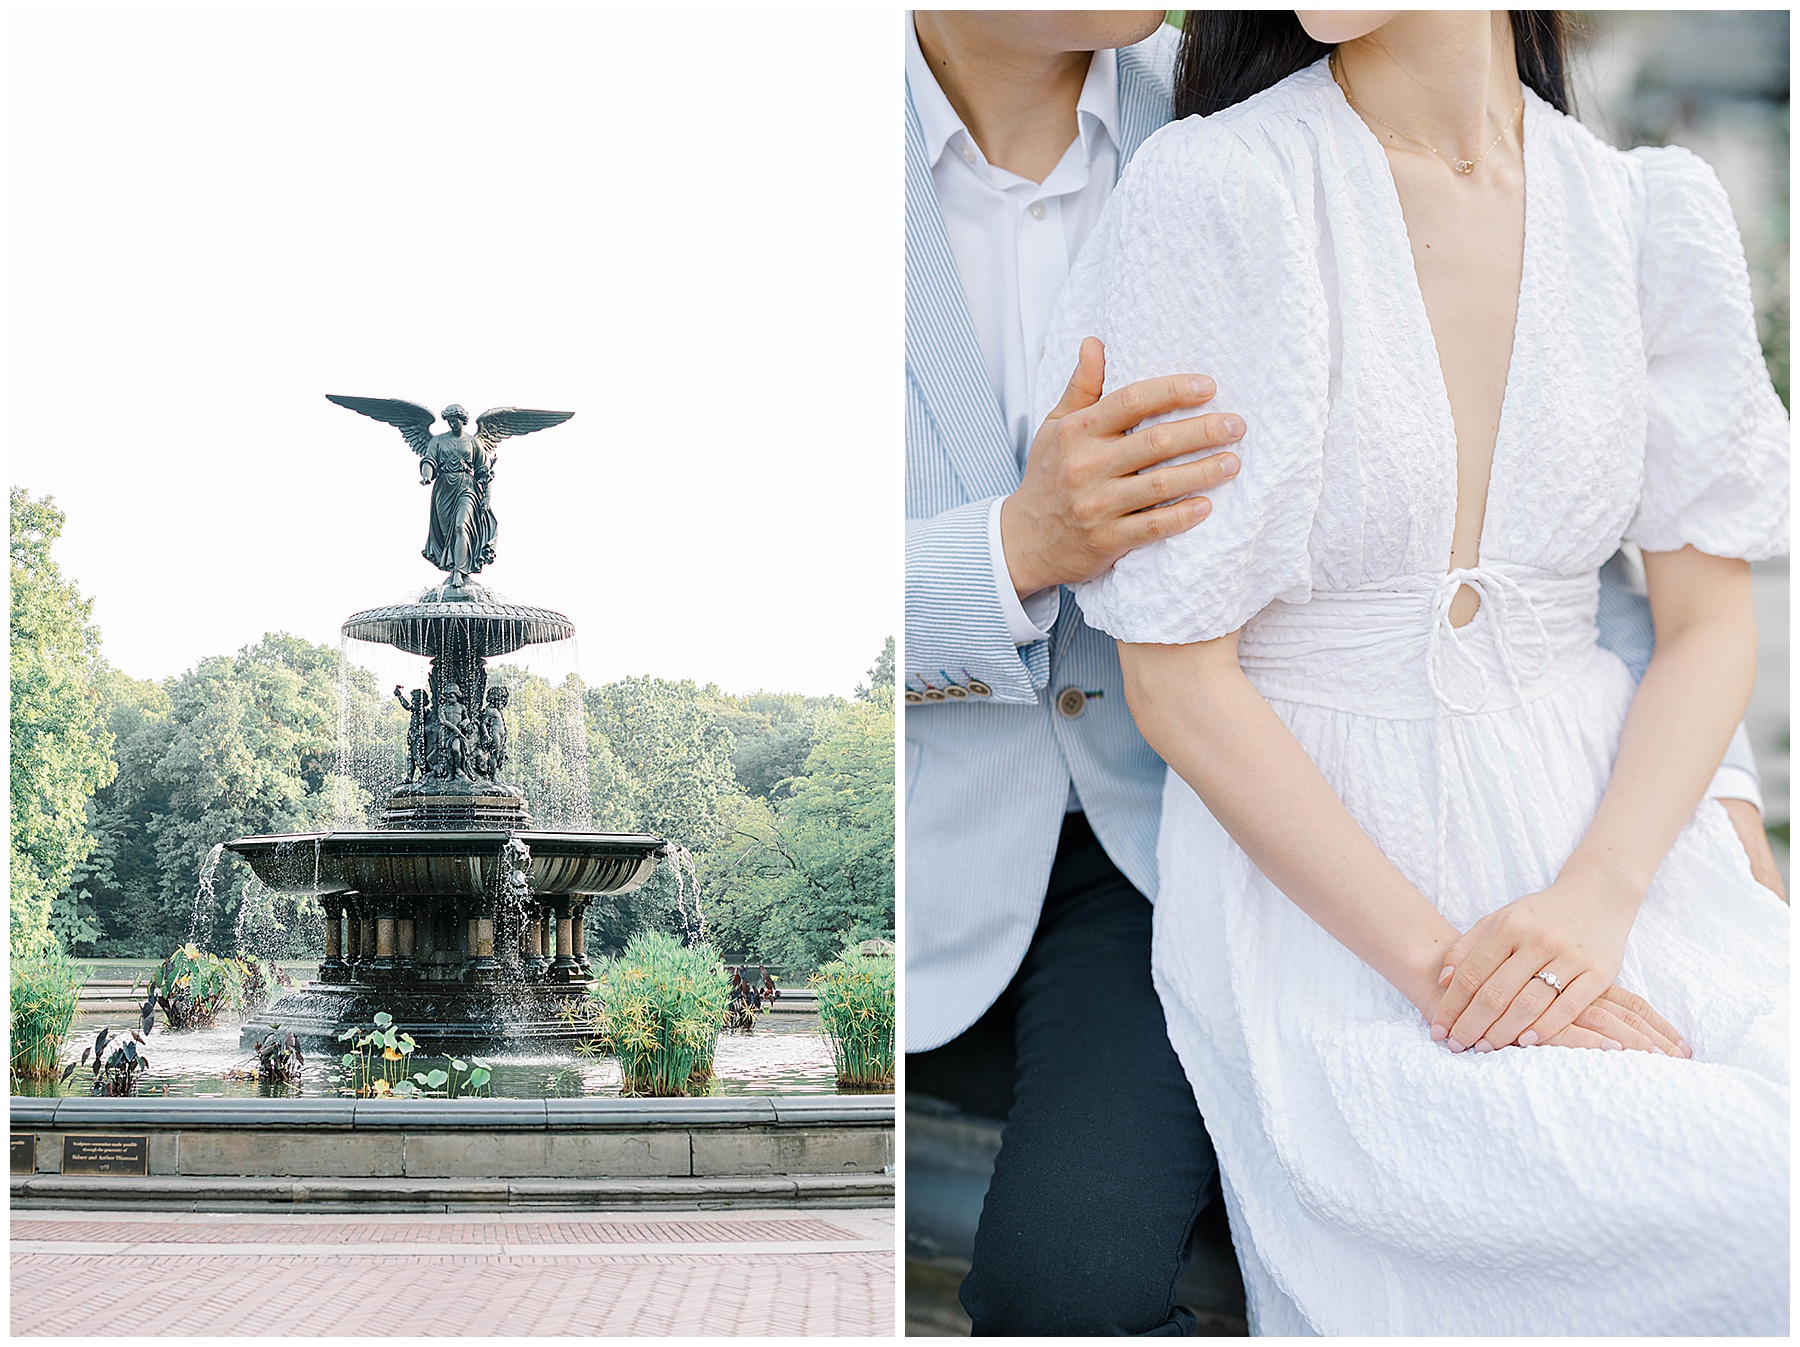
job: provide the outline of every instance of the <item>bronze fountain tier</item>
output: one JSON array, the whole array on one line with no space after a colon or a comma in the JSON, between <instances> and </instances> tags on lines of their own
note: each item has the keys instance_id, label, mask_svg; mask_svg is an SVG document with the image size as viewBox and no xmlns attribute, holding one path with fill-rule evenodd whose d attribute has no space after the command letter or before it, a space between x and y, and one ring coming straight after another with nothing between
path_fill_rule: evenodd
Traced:
<instances>
[{"instance_id":1,"label":"bronze fountain tier","mask_svg":"<svg viewBox=\"0 0 1800 1347\"><path fill-rule=\"evenodd\" d=\"M345 637L384 643L431 660L427 689L393 689L409 713L407 779L387 798L376 830L240 838L227 844L272 890L318 896L324 909L325 956L317 980L245 1023L242 1041L252 1044L276 1023L317 1044L385 1009L431 1049L462 1051L514 1041L574 1040L579 1032L558 1008L593 985L583 934L585 912L595 900L631 891L646 882L667 846L648 835L538 830L523 793L500 777L508 761L507 688L488 685L487 659L574 636L570 620L550 610L498 602L470 578L494 558L495 521L488 500L499 440L562 423L572 414L499 407L482 415L471 434L460 406L444 410L450 432L432 435L433 413L415 403L328 395L333 402L400 427L433 491L426 557L446 572L445 582L413 603L358 612L342 627Z\"/></svg>"}]
</instances>

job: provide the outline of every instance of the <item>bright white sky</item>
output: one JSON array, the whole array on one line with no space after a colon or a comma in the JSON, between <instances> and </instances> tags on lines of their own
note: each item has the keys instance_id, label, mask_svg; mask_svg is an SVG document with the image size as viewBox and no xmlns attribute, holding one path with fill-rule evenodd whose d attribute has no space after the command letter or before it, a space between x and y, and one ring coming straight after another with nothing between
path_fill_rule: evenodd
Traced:
<instances>
[{"instance_id":1,"label":"bright white sky","mask_svg":"<svg viewBox=\"0 0 1800 1347\"><path fill-rule=\"evenodd\" d=\"M423 558L429 494L398 431L326 403L327 391L483 409L504 404L576 411L567 425L502 444L494 492L499 559L478 578L514 601L559 609L575 620L587 682L645 673L751 689L850 693L899 621L901 180L896 114L901 27L893 14L223 13L14 13L11 29L11 480L68 512L58 561L93 601L109 661L136 677L164 677L280 629L332 644L350 612L407 598L439 578Z\"/></svg>"}]
</instances>

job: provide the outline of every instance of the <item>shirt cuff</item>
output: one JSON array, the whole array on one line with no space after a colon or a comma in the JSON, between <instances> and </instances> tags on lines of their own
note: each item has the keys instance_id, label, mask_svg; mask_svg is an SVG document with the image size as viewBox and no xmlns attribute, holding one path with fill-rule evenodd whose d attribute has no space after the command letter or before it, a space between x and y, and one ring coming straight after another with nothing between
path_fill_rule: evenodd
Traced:
<instances>
[{"instance_id":1,"label":"shirt cuff","mask_svg":"<svg viewBox=\"0 0 1800 1347\"><path fill-rule=\"evenodd\" d=\"M1060 609L1060 586L1052 586L1033 594L1021 603L1007 567L1001 536L1000 513L1005 497L997 497L992 502L988 518L988 541L992 575L999 604L1014 645L1022 646L1048 639Z\"/></svg>"}]
</instances>

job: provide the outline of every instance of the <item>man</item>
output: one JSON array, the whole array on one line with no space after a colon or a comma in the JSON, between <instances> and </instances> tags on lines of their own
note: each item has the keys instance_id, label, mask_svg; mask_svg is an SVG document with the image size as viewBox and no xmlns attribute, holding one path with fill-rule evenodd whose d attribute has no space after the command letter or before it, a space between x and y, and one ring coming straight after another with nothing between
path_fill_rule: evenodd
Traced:
<instances>
[{"instance_id":1,"label":"man","mask_svg":"<svg viewBox=\"0 0 1800 1347\"><path fill-rule=\"evenodd\" d=\"M1091 339L1059 406L1035 428L1030 393L1044 331L1071 264L1125 163L1169 114L1174 35L1159 12L921 11L909 17L907 35L907 1087L1007 1119L962 1298L978 1333L1179 1334L1194 1322L1172 1299L1194 1221L1212 1191L1215 1163L1149 979L1150 908L1164 767L1138 736L1124 699L1114 642L1089 628L1061 586L1090 578L1133 546L1204 522L1207 492L1228 488L1237 457L1229 450L1141 479L1137 470L1184 452L1224 449L1244 433L1237 419L1204 410L1211 382L1196 370L1102 394L1105 352ZM1647 609L1623 584L1624 560L1611 564L1602 602L1605 641L1641 673L1650 646ZM1765 884L1775 878L1755 803L1726 802ZM1755 795L1754 765L1740 736L1745 771L1713 793ZM1138 421L1179 409L1199 414L1129 437Z\"/></svg>"}]
</instances>

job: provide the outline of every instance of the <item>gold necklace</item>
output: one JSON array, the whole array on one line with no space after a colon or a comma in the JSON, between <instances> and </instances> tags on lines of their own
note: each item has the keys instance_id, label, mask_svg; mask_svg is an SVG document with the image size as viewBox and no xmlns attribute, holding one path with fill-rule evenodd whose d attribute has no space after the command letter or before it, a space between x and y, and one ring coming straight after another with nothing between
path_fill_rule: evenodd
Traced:
<instances>
[{"instance_id":1,"label":"gold necklace","mask_svg":"<svg viewBox=\"0 0 1800 1347\"><path fill-rule=\"evenodd\" d=\"M1513 110L1500 132L1485 150L1473 160L1445 155L1434 146L1386 122L1368 110L1353 96L1335 51L1332 56L1332 71L1347 101L1353 109L1398 135L1423 147L1448 164L1458 173L1467 176L1496 148L1515 119L1523 112L1523 98Z\"/></svg>"}]
</instances>

